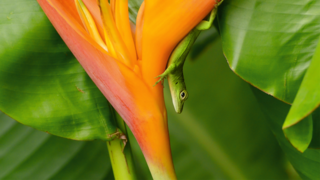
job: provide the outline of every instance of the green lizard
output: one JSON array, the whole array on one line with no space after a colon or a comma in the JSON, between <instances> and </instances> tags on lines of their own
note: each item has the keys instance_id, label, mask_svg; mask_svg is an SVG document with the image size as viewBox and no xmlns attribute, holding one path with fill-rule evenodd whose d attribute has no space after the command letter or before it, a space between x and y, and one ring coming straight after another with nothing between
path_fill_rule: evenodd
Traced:
<instances>
[{"instance_id":1,"label":"green lizard","mask_svg":"<svg viewBox=\"0 0 320 180\"><path fill-rule=\"evenodd\" d=\"M167 68L163 73L155 78L161 77L160 78L155 85L160 82L167 77L169 85L173 103L175 111L179 114L182 112L184 103L188 97L188 93L186 90L186 86L184 81L183 70L183 66L187 56L192 46L199 35L201 31L206 30L210 28L216 15L217 11L217 7L221 4L223 0L221 0L213 9L210 14L209 20L204 20L199 23L195 28L191 30L188 34L176 47L173 51L168 62Z\"/></svg>"}]
</instances>

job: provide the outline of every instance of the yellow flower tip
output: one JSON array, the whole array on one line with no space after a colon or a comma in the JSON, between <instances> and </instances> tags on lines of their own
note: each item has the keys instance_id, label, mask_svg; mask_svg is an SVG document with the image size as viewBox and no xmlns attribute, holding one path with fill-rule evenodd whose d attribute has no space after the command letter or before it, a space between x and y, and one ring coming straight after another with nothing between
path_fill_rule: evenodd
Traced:
<instances>
[{"instance_id":1,"label":"yellow flower tip","mask_svg":"<svg viewBox=\"0 0 320 180\"><path fill-rule=\"evenodd\" d=\"M117 54L111 41L109 37L108 39L108 35L105 29L104 30L104 35L106 44L109 49L111 54L113 58L118 59Z\"/></svg>"},{"instance_id":2,"label":"yellow flower tip","mask_svg":"<svg viewBox=\"0 0 320 180\"><path fill-rule=\"evenodd\" d=\"M135 44L134 43L130 25L129 15L128 8L128 0L119 0L115 1L115 8L114 12L115 16L115 20L117 28L127 48L131 58L132 59L135 61L137 60Z\"/></svg>"},{"instance_id":3,"label":"yellow flower tip","mask_svg":"<svg viewBox=\"0 0 320 180\"><path fill-rule=\"evenodd\" d=\"M85 28L91 37L104 49L108 52L108 48L107 47L103 41L100 35L94 20L89 11L85 5L82 0L75 0L75 2L80 18L82 21Z\"/></svg>"},{"instance_id":4,"label":"yellow flower tip","mask_svg":"<svg viewBox=\"0 0 320 180\"><path fill-rule=\"evenodd\" d=\"M135 39L136 49L138 57L138 59L142 59L142 32L143 28L145 5L145 0L141 5L138 12L136 20L136 24Z\"/></svg>"},{"instance_id":5,"label":"yellow flower tip","mask_svg":"<svg viewBox=\"0 0 320 180\"><path fill-rule=\"evenodd\" d=\"M99 5L103 22L105 33L106 31L106 38L110 39L105 41L110 41L116 51L115 51L117 55L118 59L128 66L128 67L133 68L136 60L135 60L131 54L131 57L127 47L124 42L122 37L117 28L114 16L112 12L111 7L107 0L99 0Z\"/></svg>"},{"instance_id":6,"label":"yellow flower tip","mask_svg":"<svg viewBox=\"0 0 320 180\"><path fill-rule=\"evenodd\" d=\"M115 3L116 5L115 1L117 0L110 0L110 2L111 10L114 18L115 14L115 5L116 7Z\"/></svg>"},{"instance_id":7,"label":"yellow flower tip","mask_svg":"<svg viewBox=\"0 0 320 180\"><path fill-rule=\"evenodd\" d=\"M101 47L108 52L107 54L120 61L130 68L133 69L135 66L137 59L136 51L130 23L129 19L128 8L128 0L122 0L118 1L112 0L110 5L107 0L99 0L98 6L100 9L100 13L102 21L102 25L97 26L92 15L82 0L74 0L75 6L84 28L92 39ZM104 36L104 40L100 38Z\"/></svg>"}]
</instances>

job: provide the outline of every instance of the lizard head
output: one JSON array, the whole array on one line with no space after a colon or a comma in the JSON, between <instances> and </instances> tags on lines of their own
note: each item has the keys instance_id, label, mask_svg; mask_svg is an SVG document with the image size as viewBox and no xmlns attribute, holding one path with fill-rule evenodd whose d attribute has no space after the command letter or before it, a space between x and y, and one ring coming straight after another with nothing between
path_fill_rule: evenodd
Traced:
<instances>
[{"instance_id":1,"label":"lizard head","mask_svg":"<svg viewBox=\"0 0 320 180\"><path fill-rule=\"evenodd\" d=\"M179 92L179 91L176 92L176 96L173 100L174 110L175 108L176 113L180 114L181 113L183 109L184 103L187 99L188 98L188 94L186 90L186 89L183 90Z\"/></svg>"},{"instance_id":2,"label":"lizard head","mask_svg":"<svg viewBox=\"0 0 320 180\"><path fill-rule=\"evenodd\" d=\"M188 93L186 89L186 87L184 81L177 81L171 82L169 79L169 85L171 94L174 107L175 111L179 114L181 113L183 109L184 103L188 98Z\"/></svg>"}]
</instances>

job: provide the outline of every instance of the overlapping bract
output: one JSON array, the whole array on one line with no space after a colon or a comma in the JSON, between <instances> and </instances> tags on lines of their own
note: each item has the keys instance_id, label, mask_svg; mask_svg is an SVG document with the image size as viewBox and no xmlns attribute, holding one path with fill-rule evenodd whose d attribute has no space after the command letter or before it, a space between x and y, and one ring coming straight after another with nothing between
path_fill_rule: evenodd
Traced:
<instances>
[{"instance_id":1,"label":"overlapping bract","mask_svg":"<svg viewBox=\"0 0 320 180\"><path fill-rule=\"evenodd\" d=\"M85 0L81 1L67 0L63 1L53 0L37 0L65 42L97 86L125 121L135 136L145 156L154 179L176 179L171 158L166 111L163 98L162 85L152 87L156 80L155 77L163 72L170 54L177 43L199 22L207 15L217 2L213 0L199 1L184 1L180 0L168 1L145 1L140 11L140 21L138 18L136 33L132 33L129 20L126 1L111 1L110 5L107 1L101 0L98 5L96 0Z\"/></svg>"}]
</instances>

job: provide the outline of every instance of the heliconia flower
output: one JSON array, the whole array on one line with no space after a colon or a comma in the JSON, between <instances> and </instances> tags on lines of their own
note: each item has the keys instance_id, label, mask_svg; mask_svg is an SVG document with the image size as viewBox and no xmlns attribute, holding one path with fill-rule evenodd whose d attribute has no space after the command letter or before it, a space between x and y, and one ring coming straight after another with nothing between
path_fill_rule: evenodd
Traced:
<instances>
[{"instance_id":1,"label":"heliconia flower","mask_svg":"<svg viewBox=\"0 0 320 180\"><path fill-rule=\"evenodd\" d=\"M146 0L140 8L137 19L136 29L130 24L128 12L128 0L105 0L38 0L40 5L62 38L91 78L104 95L125 121L137 140L142 150L154 179L176 179L175 173L172 161L170 148L166 110L163 95L163 86L160 84L153 86L158 79L154 78L164 72L170 54L179 41L208 14L218 0Z\"/></svg>"}]
</instances>

